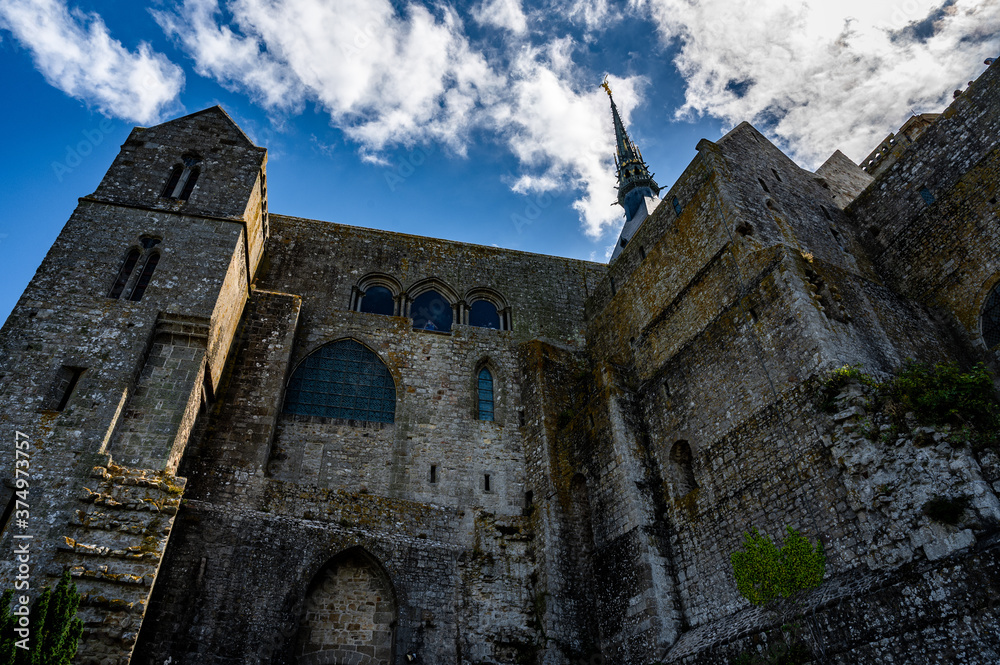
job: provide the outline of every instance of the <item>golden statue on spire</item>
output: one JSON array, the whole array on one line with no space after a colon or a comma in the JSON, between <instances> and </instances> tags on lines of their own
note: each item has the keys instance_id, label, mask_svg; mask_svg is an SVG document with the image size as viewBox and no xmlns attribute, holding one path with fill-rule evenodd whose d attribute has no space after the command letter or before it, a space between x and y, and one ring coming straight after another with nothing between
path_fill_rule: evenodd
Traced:
<instances>
[{"instance_id":1,"label":"golden statue on spire","mask_svg":"<svg viewBox=\"0 0 1000 665\"><path fill-rule=\"evenodd\" d=\"M601 87L604 88L610 99L612 96L612 92L609 85L608 80L608 76L606 75L603 82L602 81Z\"/></svg>"}]
</instances>

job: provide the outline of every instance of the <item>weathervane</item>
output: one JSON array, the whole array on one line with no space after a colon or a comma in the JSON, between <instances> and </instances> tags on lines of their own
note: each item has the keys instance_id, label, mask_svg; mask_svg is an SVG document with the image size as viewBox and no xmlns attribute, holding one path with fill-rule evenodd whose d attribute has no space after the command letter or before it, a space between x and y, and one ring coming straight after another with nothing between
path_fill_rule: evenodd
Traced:
<instances>
[{"instance_id":1,"label":"weathervane","mask_svg":"<svg viewBox=\"0 0 1000 665\"><path fill-rule=\"evenodd\" d=\"M608 76L606 75L601 85L601 87L605 89L605 90L609 96L609 99L612 95L612 92L609 85L608 80Z\"/></svg>"}]
</instances>

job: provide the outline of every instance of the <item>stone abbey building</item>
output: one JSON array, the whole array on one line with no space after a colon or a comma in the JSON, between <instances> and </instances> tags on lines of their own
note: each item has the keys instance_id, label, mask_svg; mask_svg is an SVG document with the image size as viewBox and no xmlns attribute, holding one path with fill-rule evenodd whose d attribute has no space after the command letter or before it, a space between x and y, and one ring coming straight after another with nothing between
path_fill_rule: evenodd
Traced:
<instances>
[{"instance_id":1,"label":"stone abbey building","mask_svg":"<svg viewBox=\"0 0 1000 665\"><path fill-rule=\"evenodd\" d=\"M778 618L747 603L737 592L729 557L753 526L779 539L789 524L825 546L826 581L807 596L800 626L817 664L1000 663L1000 461L995 453L947 443L939 430L869 438L856 386L845 388L832 413L817 406L814 387L831 369L852 363L884 377L911 358L995 366L1000 335L1000 67L992 66L912 141L885 143L875 178L838 152L814 173L802 170L749 124L698 145L698 154L673 186L661 192L615 112L620 200L629 218L612 262L606 265L282 216L267 210L266 149L254 145L218 106L131 134L96 191L82 198L0 334L0 415L5 443L1 582L10 587L24 570L12 551L28 542L32 591L69 568L82 594L85 635L76 662L97 665L402 665L731 663L742 653L759 653ZM930 496L969 498L957 525L934 521L920 510ZM30 459L29 520L21 523L17 505L20 459Z\"/></svg>"}]
</instances>

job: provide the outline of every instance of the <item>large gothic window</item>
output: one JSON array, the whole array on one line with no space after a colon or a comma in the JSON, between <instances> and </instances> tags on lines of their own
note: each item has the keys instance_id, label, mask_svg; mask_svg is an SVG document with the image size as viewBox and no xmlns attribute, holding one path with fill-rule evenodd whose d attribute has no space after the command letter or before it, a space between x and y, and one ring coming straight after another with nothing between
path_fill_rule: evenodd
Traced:
<instances>
[{"instance_id":1,"label":"large gothic window","mask_svg":"<svg viewBox=\"0 0 1000 665\"><path fill-rule=\"evenodd\" d=\"M987 347L991 349L1000 343L1000 282L993 289L987 299L981 315L981 323L983 339Z\"/></svg>"},{"instance_id":2,"label":"large gothic window","mask_svg":"<svg viewBox=\"0 0 1000 665\"><path fill-rule=\"evenodd\" d=\"M347 419L368 422L393 423L396 401L395 384L389 371L375 353L353 340L340 340L325 345L311 354L297 367L288 384L284 407L284 412L302 415Z\"/></svg>"},{"instance_id":3,"label":"large gothic window","mask_svg":"<svg viewBox=\"0 0 1000 665\"><path fill-rule=\"evenodd\" d=\"M423 293L413 299L410 308L414 328L426 330L450 331L453 319L452 308L449 302L439 292L431 290Z\"/></svg>"},{"instance_id":4,"label":"large gothic window","mask_svg":"<svg viewBox=\"0 0 1000 665\"><path fill-rule=\"evenodd\" d=\"M479 420L494 421L494 397L493 378L488 369L482 368L478 375L478 416Z\"/></svg>"}]
</instances>

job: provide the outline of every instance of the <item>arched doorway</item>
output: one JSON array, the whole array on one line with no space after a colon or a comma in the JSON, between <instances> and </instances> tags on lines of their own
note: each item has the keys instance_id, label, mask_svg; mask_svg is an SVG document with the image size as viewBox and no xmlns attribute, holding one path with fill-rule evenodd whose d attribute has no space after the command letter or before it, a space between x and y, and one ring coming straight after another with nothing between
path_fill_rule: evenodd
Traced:
<instances>
[{"instance_id":1,"label":"arched doorway","mask_svg":"<svg viewBox=\"0 0 1000 665\"><path fill-rule=\"evenodd\" d=\"M297 665L329 665L349 663L353 665L389 665L393 664L397 605L392 584L384 570L373 557L361 548L353 548L334 557L314 578L306 598L295 652Z\"/></svg>"}]
</instances>

